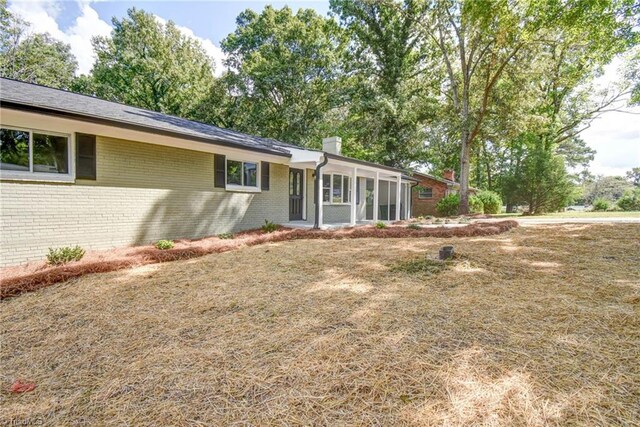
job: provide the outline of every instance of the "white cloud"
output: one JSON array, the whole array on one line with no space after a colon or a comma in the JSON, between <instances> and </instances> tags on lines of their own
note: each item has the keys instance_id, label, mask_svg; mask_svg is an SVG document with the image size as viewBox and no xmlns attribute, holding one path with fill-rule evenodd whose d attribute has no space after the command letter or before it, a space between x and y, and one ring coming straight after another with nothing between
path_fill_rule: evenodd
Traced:
<instances>
[{"instance_id":1,"label":"white cloud","mask_svg":"<svg viewBox=\"0 0 640 427\"><path fill-rule=\"evenodd\" d=\"M214 63L214 74L219 77L225 70L223 63L225 56L224 52L209 39L197 36L190 28L182 26L176 24L176 26L181 33L186 36L194 39L200 42L203 48L210 58L211 57ZM164 25L168 22L164 18L154 15L157 20Z\"/></svg>"},{"instance_id":2,"label":"white cloud","mask_svg":"<svg viewBox=\"0 0 640 427\"><path fill-rule=\"evenodd\" d=\"M598 175L623 175L632 168L640 166L640 107L627 108L620 112L615 111L605 113L593 121L588 129L583 132L581 136L589 146L597 151L594 161L590 165L591 172ZM617 58L607 66L603 75L595 82L597 88L611 87L619 78L618 70L622 63L621 59Z\"/></svg>"},{"instance_id":3,"label":"white cloud","mask_svg":"<svg viewBox=\"0 0 640 427\"><path fill-rule=\"evenodd\" d=\"M61 2L54 0L45 1L18 1L10 3L9 10L18 15L31 24L31 31L37 33L48 33L53 37L70 45L72 52L78 61L78 74L85 74L90 73L95 57L91 43L92 36L108 36L112 28L110 24L101 19L98 14L90 5L89 1L78 1L81 12L76 19L73 25L65 31L61 30L56 20L61 10Z\"/></svg>"},{"instance_id":4,"label":"white cloud","mask_svg":"<svg viewBox=\"0 0 640 427\"><path fill-rule=\"evenodd\" d=\"M83 0L78 0L81 12L76 18L74 24L65 31L61 30L57 22L58 17L61 11L61 0L42 0L38 1L13 1L9 6L10 11L18 15L31 24L31 31L35 33L48 33L54 38L69 44L73 53L78 61L78 74L88 74L92 68L95 58L91 42L93 36L109 36L112 29L111 25L100 18L96 10L91 7L91 1ZM178 29L185 35L199 41L207 53L214 60L215 73L218 77L224 72L223 61L225 56L221 49L214 44L210 39L199 37L189 28L177 25ZM155 16L160 22L167 23L165 19Z\"/></svg>"}]
</instances>

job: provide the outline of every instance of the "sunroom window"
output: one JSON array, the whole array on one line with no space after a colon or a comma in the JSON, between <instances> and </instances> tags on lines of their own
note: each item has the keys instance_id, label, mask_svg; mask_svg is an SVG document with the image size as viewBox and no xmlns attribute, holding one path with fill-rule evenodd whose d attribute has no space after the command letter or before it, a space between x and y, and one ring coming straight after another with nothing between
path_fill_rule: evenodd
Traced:
<instances>
[{"instance_id":1,"label":"sunroom window","mask_svg":"<svg viewBox=\"0 0 640 427\"><path fill-rule=\"evenodd\" d=\"M40 176L44 177L48 176L52 177L64 175L68 176L70 172L70 145L68 136L52 134L43 132L8 128L0 128L0 171L7 177L27 178L31 177L36 178Z\"/></svg>"},{"instance_id":2,"label":"sunroom window","mask_svg":"<svg viewBox=\"0 0 640 427\"><path fill-rule=\"evenodd\" d=\"M258 183L257 177L258 171L258 165L254 162L247 162L231 160L227 160L226 173L227 185L232 186L253 187L257 187Z\"/></svg>"},{"instance_id":3,"label":"sunroom window","mask_svg":"<svg viewBox=\"0 0 640 427\"><path fill-rule=\"evenodd\" d=\"M351 199L351 195L350 176L339 174L323 174L323 178L322 199L324 203L331 204L348 204Z\"/></svg>"},{"instance_id":4,"label":"sunroom window","mask_svg":"<svg viewBox=\"0 0 640 427\"><path fill-rule=\"evenodd\" d=\"M322 191L323 197L323 202L328 203L330 202L331 188L331 175L327 174L323 174L323 187Z\"/></svg>"}]
</instances>

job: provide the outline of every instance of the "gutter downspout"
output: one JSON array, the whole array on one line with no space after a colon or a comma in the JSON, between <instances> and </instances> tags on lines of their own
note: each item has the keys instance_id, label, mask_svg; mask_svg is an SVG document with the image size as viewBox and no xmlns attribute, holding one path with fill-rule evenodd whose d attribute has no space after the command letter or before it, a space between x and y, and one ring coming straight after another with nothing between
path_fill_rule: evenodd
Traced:
<instances>
[{"instance_id":1,"label":"gutter downspout","mask_svg":"<svg viewBox=\"0 0 640 427\"><path fill-rule=\"evenodd\" d=\"M420 182L414 182L410 187L410 192L409 196L410 202L410 211L408 217L407 215L407 219L409 219L413 217L412 215L413 213L413 190L416 186L420 185Z\"/></svg>"},{"instance_id":2,"label":"gutter downspout","mask_svg":"<svg viewBox=\"0 0 640 427\"><path fill-rule=\"evenodd\" d=\"M319 180L321 175L321 168L325 166L328 162L328 158L323 152L323 161L317 165L315 170L314 185L315 207L314 225L313 229L319 229L319 217L320 203L322 203L322 198L320 192L319 184Z\"/></svg>"}]
</instances>

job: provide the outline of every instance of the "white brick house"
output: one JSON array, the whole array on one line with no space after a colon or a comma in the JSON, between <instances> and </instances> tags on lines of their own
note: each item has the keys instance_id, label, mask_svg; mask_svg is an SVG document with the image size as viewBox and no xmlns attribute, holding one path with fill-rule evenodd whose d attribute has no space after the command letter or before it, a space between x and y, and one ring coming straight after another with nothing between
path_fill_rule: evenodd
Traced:
<instances>
[{"instance_id":1,"label":"white brick house","mask_svg":"<svg viewBox=\"0 0 640 427\"><path fill-rule=\"evenodd\" d=\"M266 219L275 223L319 227L334 223L356 224L361 222L407 218L410 214L410 187L413 181L400 170L341 156L339 137L324 140L324 151L315 151L150 111L51 88L0 78L0 265L5 266L43 258L49 247L79 244L88 249L105 249L118 246L144 244L160 239L195 238L259 227Z\"/></svg>"}]
</instances>

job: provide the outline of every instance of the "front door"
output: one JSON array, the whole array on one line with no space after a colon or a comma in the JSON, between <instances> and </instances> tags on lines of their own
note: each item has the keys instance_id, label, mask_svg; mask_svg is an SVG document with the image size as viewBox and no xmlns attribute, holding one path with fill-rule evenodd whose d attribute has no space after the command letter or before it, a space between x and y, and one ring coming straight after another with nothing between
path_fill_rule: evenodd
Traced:
<instances>
[{"instance_id":1,"label":"front door","mask_svg":"<svg viewBox=\"0 0 640 427\"><path fill-rule=\"evenodd\" d=\"M304 171L299 169L290 169L289 178L289 220L303 220L303 206L304 200L303 175Z\"/></svg>"}]
</instances>

